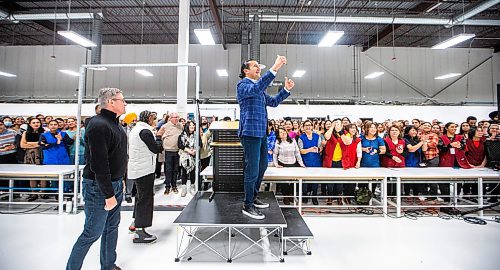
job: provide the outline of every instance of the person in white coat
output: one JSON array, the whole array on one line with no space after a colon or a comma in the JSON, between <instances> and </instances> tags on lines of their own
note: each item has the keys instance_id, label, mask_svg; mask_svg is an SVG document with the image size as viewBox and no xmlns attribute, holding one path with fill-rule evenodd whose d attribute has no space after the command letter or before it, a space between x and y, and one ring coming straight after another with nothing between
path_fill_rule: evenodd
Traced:
<instances>
[{"instance_id":1,"label":"person in white coat","mask_svg":"<svg viewBox=\"0 0 500 270\"><path fill-rule=\"evenodd\" d=\"M153 212L154 190L154 185L156 161L156 155L163 150L161 144L157 144L155 138L153 124L156 116L149 111L142 111L139 116L139 120L129 133L129 156L127 173L129 179L132 179L135 183L137 190L133 216L135 219L135 229L133 243L152 243L156 241L157 237L146 232L145 228L152 226Z\"/></svg>"}]
</instances>

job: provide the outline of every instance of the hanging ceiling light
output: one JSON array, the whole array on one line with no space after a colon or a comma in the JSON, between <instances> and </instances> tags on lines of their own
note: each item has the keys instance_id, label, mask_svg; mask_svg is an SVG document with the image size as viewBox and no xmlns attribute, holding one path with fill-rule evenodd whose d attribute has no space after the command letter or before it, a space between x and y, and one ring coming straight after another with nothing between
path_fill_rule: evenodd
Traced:
<instances>
[{"instance_id":1,"label":"hanging ceiling light","mask_svg":"<svg viewBox=\"0 0 500 270\"><path fill-rule=\"evenodd\" d=\"M463 34L456 35L440 43L433 46L432 49L445 49L449 47L451 47L462 42L470 39L475 37L475 34L471 34L461 33Z\"/></svg>"},{"instance_id":2,"label":"hanging ceiling light","mask_svg":"<svg viewBox=\"0 0 500 270\"><path fill-rule=\"evenodd\" d=\"M60 35L64 36L65 38L69 39L78 44L84 47L93 47L97 46L97 44L73 31L58 31L57 33Z\"/></svg>"},{"instance_id":3,"label":"hanging ceiling light","mask_svg":"<svg viewBox=\"0 0 500 270\"><path fill-rule=\"evenodd\" d=\"M449 74L442 75L434 78L434 79L439 80L440 80L456 77L461 75L461 73L447 73Z\"/></svg>"},{"instance_id":4,"label":"hanging ceiling light","mask_svg":"<svg viewBox=\"0 0 500 270\"><path fill-rule=\"evenodd\" d=\"M425 11L427 13L428 13L435 9L441 5L442 5L443 2L438 2L432 6Z\"/></svg>"},{"instance_id":5,"label":"hanging ceiling light","mask_svg":"<svg viewBox=\"0 0 500 270\"><path fill-rule=\"evenodd\" d=\"M364 77L366 79L373 79L379 77L385 73L383 72L374 72L370 74L369 74Z\"/></svg>"},{"instance_id":6,"label":"hanging ceiling light","mask_svg":"<svg viewBox=\"0 0 500 270\"><path fill-rule=\"evenodd\" d=\"M226 69L217 69L216 71L218 75L218 76L223 77L228 77L228 73Z\"/></svg>"},{"instance_id":7,"label":"hanging ceiling light","mask_svg":"<svg viewBox=\"0 0 500 270\"><path fill-rule=\"evenodd\" d=\"M0 76L11 77L17 77L17 75L5 72L0 71Z\"/></svg>"},{"instance_id":8,"label":"hanging ceiling light","mask_svg":"<svg viewBox=\"0 0 500 270\"><path fill-rule=\"evenodd\" d=\"M318 45L318 47L331 47L344 35L344 31L328 31L326 35L323 38Z\"/></svg>"},{"instance_id":9,"label":"hanging ceiling light","mask_svg":"<svg viewBox=\"0 0 500 270\"><path fill-rule=\"evenodd\" d=\"M62 36L73 41L74 42L84 47L95 47L98 45L97 44L73 31L70 30L70 26L71 16L68 16L67 30L65 31L58 31L57 33ZM69 0L68 3L68 14L71 14L71 0Z\"/></svg>"},{"instance_id":10,"label":"hanging ceiling light","mask_svg":"<svg viewBox=\"0 0 500 270\"><path fill-rule=\"evenodd\" d=\"M210 29L194 29L194 33L195 33L201 45L215 45L215 42L211 33Z\"/></svg>"},{"instance_id":11,"label":"hanging ceiling light","mask_svg":"<svg viewBox=\"0 0 500 270\"><path fill-rule=\"evenodd\" d=\"M297 70L293 73L292 77L301 77L307 72L304 70Z\"/></svg>"},{"instance_id":12,"label":"hanging ceiling light","mask_svg":"<svg viewBox=\"0 0 500 270\"><path fill-rule=\"evenodd\" d=\"M80 75L79 73L71 70L58 70L61 72L68 75L76 77L79 77Z\"/></svg>"},{"instance_id":13,"label":"hanging ceiling light","mask_svg":"<svg viewBox=\"0 0 500 270\"><path fill-rule=\"evenodd\" d=\"M152 77L153 75L152 73L144 69L136 69L135 71L139 74L144 76L147 77Z\"/></svg>"}]
</instances>

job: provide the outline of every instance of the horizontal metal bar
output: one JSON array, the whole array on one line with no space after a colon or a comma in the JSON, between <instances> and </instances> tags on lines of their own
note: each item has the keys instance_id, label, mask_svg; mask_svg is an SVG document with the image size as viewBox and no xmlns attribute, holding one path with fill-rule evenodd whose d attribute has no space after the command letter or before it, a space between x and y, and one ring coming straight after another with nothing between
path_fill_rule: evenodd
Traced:
<instances>
[{"instance_id":1,"label":"horizontal metal bar","mask_svg":"<svg viewBox=\"0 0 500 270\"><path fill-rule=\"evenodd\" d=\"M87 68L112 67L131 67L129 68L138 67L194 67L198 66L198 63L146 63L142 64L102 64L86 65L82 65L82 67Z\"/></svg>"}]
</instances>

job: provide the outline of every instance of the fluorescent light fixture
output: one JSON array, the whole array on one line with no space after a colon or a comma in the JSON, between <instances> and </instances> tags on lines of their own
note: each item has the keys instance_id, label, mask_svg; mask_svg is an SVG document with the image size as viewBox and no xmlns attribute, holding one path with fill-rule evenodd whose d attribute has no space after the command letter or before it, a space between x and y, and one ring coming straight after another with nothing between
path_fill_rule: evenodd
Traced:
<instances>
[{"instance_id":1,"label":"fluorescent light fixture","mask_svg":"<svg viewBox=\"0 0 500 270\"><path fill-rule=\"evenodd\" d=\"M89 67L89 69L97 71L105 71L108 69L105 67Z\"/></svg>"},{"instance_id":2,"label":"fluorescent light fixture","mask_svg":"<svg viewBox=\"0 0 500 270\"><path fill-rule=\"evenodd\" d=\"M437 3L429 8L430 9L428 9L424 12L428 13L430 12L441 5L442 5L443 2L439 2Z\"/></svg>"},{"instance_id":3,"label":"fluorescent light fixture","mask_svg":"<svg viewBox=\"0 0 500 270\"><path fill-rule=\"evenodd\" d=\"M331 47L344 35L344 31L328 31L327 34L326 34L318 45L320 47Z\"/></svg>"},{"instance_id":4,"label":"fluorescent light fixture","mask_svg":"<svg viewBox=\"0 0 500 270\"><path fill-rule=\"evenodd\" d=\"M9 16L9 19L12 20L22 21L23 20L65 20L69 19L76 20L80 20L93 19L94 17L94 13L55 13L57 14L51 13L41 13L39 14L13 14ZM98 17L104 18L102 13L98 13Z\"/></svg>"},{"instance_id":5,"label":"fluorescent light fixture","mask_svg":"<svg viewBox=\"0 0 500 270\"><path fill-rule=\"evenodd\" d=\"M0 71L0 76L11 77L17 77L17 75L5 72Z\"/></svg>"},{"instance_id":6,"label":"fluorescent light fixture","mask_svg":"<svg viewBox=\"0 0 500 270\"><path fill-rule=\"evenodd\" d=\"M434 79L439 80L441 80L451 78L458 76L462 75L460 74L462 73L447 73L449 74L442 75L434 78Z\"/></svg>"},{"instance_id":7,"label":"fluorescent light fixture","mask_svg":"<svg viewBox=\"0 0 500 270\"><path fill-rule=\"evenodd\" d=\"M137 69L135 70L138 74L148 77L152 77L153 75L152 73L144 69Z\"/></svg>"},{"instance_id":8,"label":"fluorescent light fixture","mask_svg":"<svg viewBox=\"0 0 500 270\"><path fill-rule=\"evenodd\" d=\"M292 77L301 77L307 72L304 70L297 70L293 73Z\"/></svg>"},{"instance_id":9,"label":"fluorescent light fixture","mask_svg":"<svg viewBox=\"0 0 500 270\"><path fill-rule=\"evenodd\" d=\"M228 77L228 74L226 69L220 69L216 70L216 71L218 75L218 76L223 77Z\"/></svg>"},{"instance_id":10,"label":"fluorescent light fixture","mask_svg":"<svg viewBox=\"0 0 500 270\"><path fill-rule=\"evenodd\" d=\"M215 45L215 42L212 35L210 31L210 29L194 29L194 33L195 33L201 45Z\"/></svg>"},{"instance_id":11,"label":"fluorescent light fixture","mask_svg":"<svg viewBox=\"0 0 500 270\"><path fill-rule=\"evenodd\" d=\"M456 35L438 44L433 46L432 49L444 49L453 46L462 42L470 39L475 37L475 34L469 34L461 33L463 34Z\"/></svg>"},{"instance_id":12,"label":"fluorescent light fixture","mask_svg":"<svg viewBox=\"0 0 500 270\"><path fill-rule=\"evenodd\" d=\"M80 75L79 73L71 70L59 70L59 71L68 75L75 76L75 77L79 77Z\"/></svg>"},{"instance_id":13,"label":"fluorescent light fixture","mask_svg":"<svg viewBox=\"0 0 500 270\"><path fill-rule=\"evenodd\" d=\"M384 72L374 72L372 73L371 73L365 76L364 78L367 79L373 79L378 77L384 74Z\"/></svg>"},{"instance_id":14,"label":"fluorescent light fixture","mask_svg":"<svg viewBox=\"0 0 500 270\"><path fill-rule=\"evenodd\" d=\"M73 31L58 31L58 33L66 38L71 40L76 43L84 47L94 47L98 45L96 44L90 40L80 35Z\"/></svg>"}]
</instances>

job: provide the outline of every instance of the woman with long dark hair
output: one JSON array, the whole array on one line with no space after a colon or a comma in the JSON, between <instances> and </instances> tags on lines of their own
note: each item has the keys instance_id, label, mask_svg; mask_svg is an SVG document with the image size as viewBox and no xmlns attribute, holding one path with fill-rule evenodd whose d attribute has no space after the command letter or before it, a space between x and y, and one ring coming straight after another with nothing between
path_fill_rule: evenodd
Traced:
<instances>
[{"instance_id":1,"label":"woman with long dark hair","mask_svg":"<svg viewBox=\"0 0 500 270\"><path fill-rule=\"evenodd\" d=\"M67 151L68 146L74 143L74 140L67 135L65 131L60 131L58 122L55 120L51 120L48 124L48 130L40 135L39 139L39 143L43 151L42 162L43 165L69 165L71 164L68 152ZM65 180L64 184L64 192L72 192L73 183ZM51 188L58 188L57 181L51 181Z\"/></svg>"},{"instance_id":2,"label":"woman with long dark hair","mask_svg":"<svg viewBox=\"0 0 500 270\"><path fill-rule=\"evenodd\" d=\"M185 197L187 194L187 180L189 177L190 183L189 191L193 196L195 193L195 157L196 153L195 142L195 131L196 127L195 122L189 121L184 125L184 130L181 134L178 139L179 155L179 162L181 170L181 178L182 182L181 191L181 197ZM199 141L201 146L201 137Z\"/></svg>"},{"instance_id":3,"label":"woman with long dark hair","mask_svg":"<svg viewBox=\"0 0 500 270\"><path fill-rule=\"evenodd\" d=\"M465 154L465 150L466 144L465 139L463 135L456 134L457 124L452 122L448 122L444 127L444 134L440 137L438 146L439 152L439 167L459 167L467 169L471 167L467 160ZM449 202L450 200L449 193L450 195L450 189L449 184L438 184L442 195L445 196L444 201Z\"/></svg>"},{"instance_id":4,"label":"woman with long dark hair","mask_svg":"<svg viewBox=\"0 0 500 270\"><path fill-rule=\"evenodd\" d=\"M25 150L24 163L28 164L41 165L41 151L40 146L38 143L40 135L44 132L41 121L36 118L31 118L28 124L27 130L23 134L21 140L21 147ZM30 180L30 187L32 188L32 192L36 192L35 191L39 182L41 188L47 188L47 181L43 180L39 181L35 180ZM34 201L38 199L38 195L32 193L28 198L28 202ZM44 199L48 197L45 194L40 196Z\"/></svg>"},{"instance_id":5,"label":"woman with long dark hair","mask_svg":"<svg viewBox=\"0 0 500 270\"><path fill-rule=\"evenodd\" d=\"M419 167L424 159L424 152L427 148L428 135L422 135L422 140L418 136L418 129L414 126L406 126L404 133L404 138L406 146L403 154L405 158L405 163L406 167ZM404 184L404 190L405 196L410 196L410 190L413 190L413 195L417 197L420 193L424 193L425 185L419 184Z\"/></svg>"}]
</instances>

